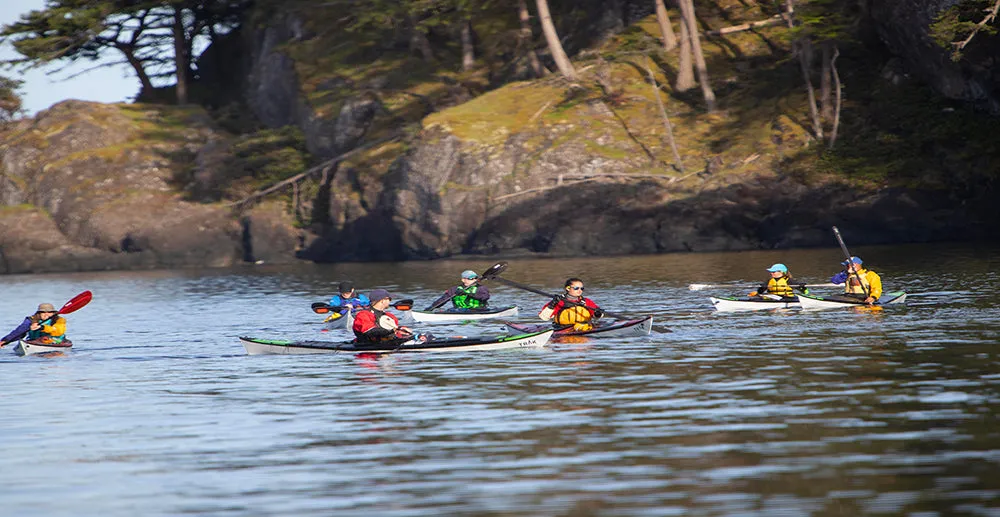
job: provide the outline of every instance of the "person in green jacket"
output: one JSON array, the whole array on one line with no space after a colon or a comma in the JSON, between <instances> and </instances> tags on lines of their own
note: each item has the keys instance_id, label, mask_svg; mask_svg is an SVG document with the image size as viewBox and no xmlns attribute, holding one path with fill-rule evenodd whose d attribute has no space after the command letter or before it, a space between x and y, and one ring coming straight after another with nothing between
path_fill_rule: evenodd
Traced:
<instances>
[{"instance_id":1,"label":"person in green jacket","mask_svg":"<svg viewBox=\"0 0 1000 517\"><path fill-rule=\"evenodd\" d=\"M455 308L470 309L479 309L487 307L490 294L487 287L479 283L479 276L475 271L467 270L461 274L461 279L462 285L451 287L440 297L424 310L431 311L443 305L450 300Z\"/></svg>"}]
</instances>

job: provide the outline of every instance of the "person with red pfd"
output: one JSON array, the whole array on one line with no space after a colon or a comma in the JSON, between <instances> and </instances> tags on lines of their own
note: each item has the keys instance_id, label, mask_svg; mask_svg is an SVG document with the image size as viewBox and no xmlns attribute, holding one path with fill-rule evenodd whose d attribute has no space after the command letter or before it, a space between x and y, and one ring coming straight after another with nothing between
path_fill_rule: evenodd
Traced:
<instances>
[{"instance_id":1,"label":"person with red pfd","mask_svg":"<svg viewBox=\"0 0 1000 517\"><path fill-rule=\"evenodd\" d=\"M383 289L375 289L369 294L370 306L358 312L355 316L353 327L357 344L371 344L402 339L409 339L413 337L413 333L408 327L400 326L396 315L386 312L391 302L391 296L389 292Z\"/></svg>"},{"instance_id":2,"label":"person with red pfd","mask_svg":"<svg viewBox=\"0 0 1000 517\"><path fill-rule=\"evenodd\" d=\"M543 320L554 320L555 324L562 326L572 326L575 331L585 331L593 329L593 320L602 317L604 313L594 301L583 296L584 285L582 280L578 278L568 278L563 289L567 292L554 296L549 303L545 305L539 313L539 317Z\"/></svg>"}]
</instances>

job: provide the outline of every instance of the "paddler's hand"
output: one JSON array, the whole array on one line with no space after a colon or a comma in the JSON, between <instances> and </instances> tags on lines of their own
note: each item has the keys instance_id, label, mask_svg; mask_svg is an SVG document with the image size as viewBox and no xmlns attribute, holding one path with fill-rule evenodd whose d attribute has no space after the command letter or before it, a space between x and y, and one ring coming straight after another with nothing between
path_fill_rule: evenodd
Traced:
<instances>
[{"instance_id":1,"label":"paddler's hand","mask_svg":"<svg viewBox=\"0 0 1000 517\"><path fill-rule=\"evenodd\" d=\"M754 297L758 296L758 292L757 291L753 291L748 294L748 297Z\"/></svg>"},{"instance_id":2,"label":"paddler's hand","mask_svg":"<svg viewBox=\"0 0 1000 517\"><path fill-rule=\"evenodd\" d=\"M546 306L547 307L551 309L554 309L558 303L563 299L560 295L555 295Z\"/></svg>"},{"instance_id":3,"label":"paddler's hand","mask_svg":"<svg viewBox=\"0 0 1000 517\"><path fill-rule=\"evenodd\" d=\"M6 346L7 342L3 341L0 341L0 348L4 348L2 347Z\"/></svg>"},{"instance_id":4,"label":"paddler's hand","mask_svg":"<svg viewBox=\"0 0 1000 517\"><path fill-rule=\"evenodd\" d=\"M870 305L874 303L875 300L876 299L870 296L864 300L865 303Z\"/></svg>"},{"instance_id":5,"label":"paddler's hand","mask_svg":"<svg viewBox=\"0 0 1000 517\"><path fill-rule=\"evenodd\" d=\"M604 312L602 309L598 308L593 310L593 317L596 318L600 318L604 316Z\"/></svg>"}]
</instances>

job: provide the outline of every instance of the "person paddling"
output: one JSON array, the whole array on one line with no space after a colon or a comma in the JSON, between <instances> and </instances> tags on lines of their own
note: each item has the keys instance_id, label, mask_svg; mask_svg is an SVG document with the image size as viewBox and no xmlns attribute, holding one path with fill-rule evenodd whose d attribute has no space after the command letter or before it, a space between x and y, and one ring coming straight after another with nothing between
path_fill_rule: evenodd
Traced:
<instances>
[{"instance_id":1,"label":"person paddling","mask_svg":"<svg viewBox=\"0 0 1000 517\"><path fill-rule=\"evenodd\" d=\"M56 344L64 341L66 330L66 319L61 317L55 307L49 303L43 303L38 306L36 313L25 318L21 324L7 335L0 339L0 348L27 335L27 341L34 341L45 344Z\"/></svg>"},{"instance_id":2,"label":"person paddling","mask_svg":"<svg viewBox=\"0 0 1000 517\"><path fill-rule=\"evenodd\" d=\"M555 324L562 326L572 326L575 331L586 331L594 328L593 320L602 317L604 313L594 301L583 296L584 284L580 278L568 278L565 283L565 293L554 296L539 312L539 317L543 320L553 320Z\"/></svg>"},{"instance_id":3,"label":"person paddling","mask_svg":"<svg viewBox=\"0 0 1000 517\"><path fill-rule=\"evenodd\" d=\"M470 270L462 271L461 278L461 285L452 287L445 291L443 295L434 301L425 311L431 311L445 304L449 299L452 303L453 307L461 309L479 309L487 307L490 293L487 287L479 283L479 275L474 271Z\"/></svg>"},{"instance_id":4,"label":"person paddling","mask_svg":"<svg viewBox=\"0 0 1000 517\"><path fill-rule=\"evenodd\" d=\"M389 292L383 289L375 289L367 296L371 301L370 306L356 313L352 329L355 335L357 344L372 344L401 339L409 339L413 337L413 333L408 327L400 326L396 315L386 312L391 302L391 296Z\"/></svg>"},{"instance_id":5,"label":"person paddling","mask_svg":"<svg viewBox=\"0 0 1000 517\"><path fill-rule=\"evenodd\" d=\"M338 290L339 294L331 297L328 303L332 307L343 307L335 314L346 315L348 310L352 310L356 312L361 309L370 305L370 301L368 297L362 294L356 292L353 282L347 281L339 283Z\"/></svg>"},{"instance_id":6,"label":"person paddling","mask_svg":"<svg viewBox=\"0 0 1000 517\"><path fill-rule=\"evenodd\" d=\"M856 256L851 256L846 266L848 275L846 279L845 288L845 295L862 300L867 304L872 304L878 301L882 294L882 284L880 276L873 271L864 268L862 259Z\"/></svg>"},{"instance_id":7,"label":"person paddling","mask_svg":"<svg viewBox=\"0 0 1000 517\"><path fill-rule=\"evenodd\" d=\"M748 296L752 298L764 295L774 295L782 297L790 297L794 296L793 287L793 279L787 267L781 263L776 263L766 270L770 273L771 277L760 285L756 290L749 293ZM804 284L799 284L798 288L808 295L808 289L804 288Z\"/></svg>"}]
</instances>

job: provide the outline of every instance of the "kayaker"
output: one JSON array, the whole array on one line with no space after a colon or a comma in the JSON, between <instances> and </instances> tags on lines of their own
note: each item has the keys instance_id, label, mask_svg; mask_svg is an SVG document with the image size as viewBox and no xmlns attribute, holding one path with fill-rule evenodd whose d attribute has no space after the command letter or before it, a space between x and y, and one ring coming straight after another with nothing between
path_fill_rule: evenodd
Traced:
<instances>
[{"instance_id":1,"label":"kayaker","mask_svg":"<svg viewBox=\"0 0 1000 517\"><path fill-rule=\"evenodd\" d=\"M371 301L370 305L356 314L353 325L353 330L358 344L370 344L401 339L409 339L413 337L413 333L408 327L400 326L396 315L386 312L391 302L391 296L389 292L383 289L374 289L368 297Z\"/></svg>"},{"instance_id":2,"label":"kayaker","mask_svg":"<svg viewBox=\"0 0 1000 517\"><path fill-rule=\"evenodd\" d=\"M753 291L747 295L751 298L766 294L784 297L790 297L794 296L793 287L798 287L798 288L808 295L808 291L803 284L794 286L792 277L789 272L788 267L781 263L776 263L766 270L770 273L771 277L760 285L757 290Z\"/></svg>"},{"instance_id":3,"label":"kayaker","mask_svg":"<svg viewBox=\"0 0 1000 517\"><path fill-rule=\"evenodd\" d=\"M584 284L580 278L568 278L564 284L565 293L554 296L551 301L544 306L539 313L539 317L543 320L553 320L558 326L572 326L575 331L585 331L593 329L593 320L602 317L604 313L594 301L583 296Z\"/></svg>"},{"instance_id":4,"label":"kayaker","mask_svg":"<svg viewBox=\"0 0 1000 517\"><path fill-rule=\"evenodd\" d=\"M845 295L864 300L865 303L872 304L878 300L882 294L882 285L880 276L873 271L864 268L862 259L855 256L849 259L847 266L847 275L845 286Z\"/></svg>"},{"instance_id":5,"label":"kayaker","mask_svg":"<svg viewBox=\"0 0 1000 517\"><path fill-rule=\"evenodd\" d=\"M357 293L352 281L344 281L339 284L338 289L339 294L331 297L328 303L332 307L342 307L338 313L345 316L348 310L354 310L355 312L370 305L370 301L368 297L363 294Z\"/></svg>"},{"instance_id":6,"label":"kayaker","mask_svg":"<svg viewBox=\"0 0 1000 517\"><path fill-rule=\"evenodd\" d=\"M431 311L445 304L450 299L454 308L469 309L478 309L487 307L490 293L487 287L479 283L479 275L474 271L470 270L466 270L461 273L461 285L454 286L445 291L443 295L434 301L425 311Z\"/></svg>"},{"instance_id":7,"label":"kayaker","mask_svg":"<svg viewBox=\"0 0 1000 517\"><path fill-rule=\"evenodd\" d=\"M25 318L21 324L7 335L0 339L0 348L10 343L18 340L26 336L29 341L37 341L44 344L53 344L60 343L65 339L66 325L66 319L60 316L54 306L49 303L43 303L38 306L36 313Z\"/></svg>"}]
</instances>

